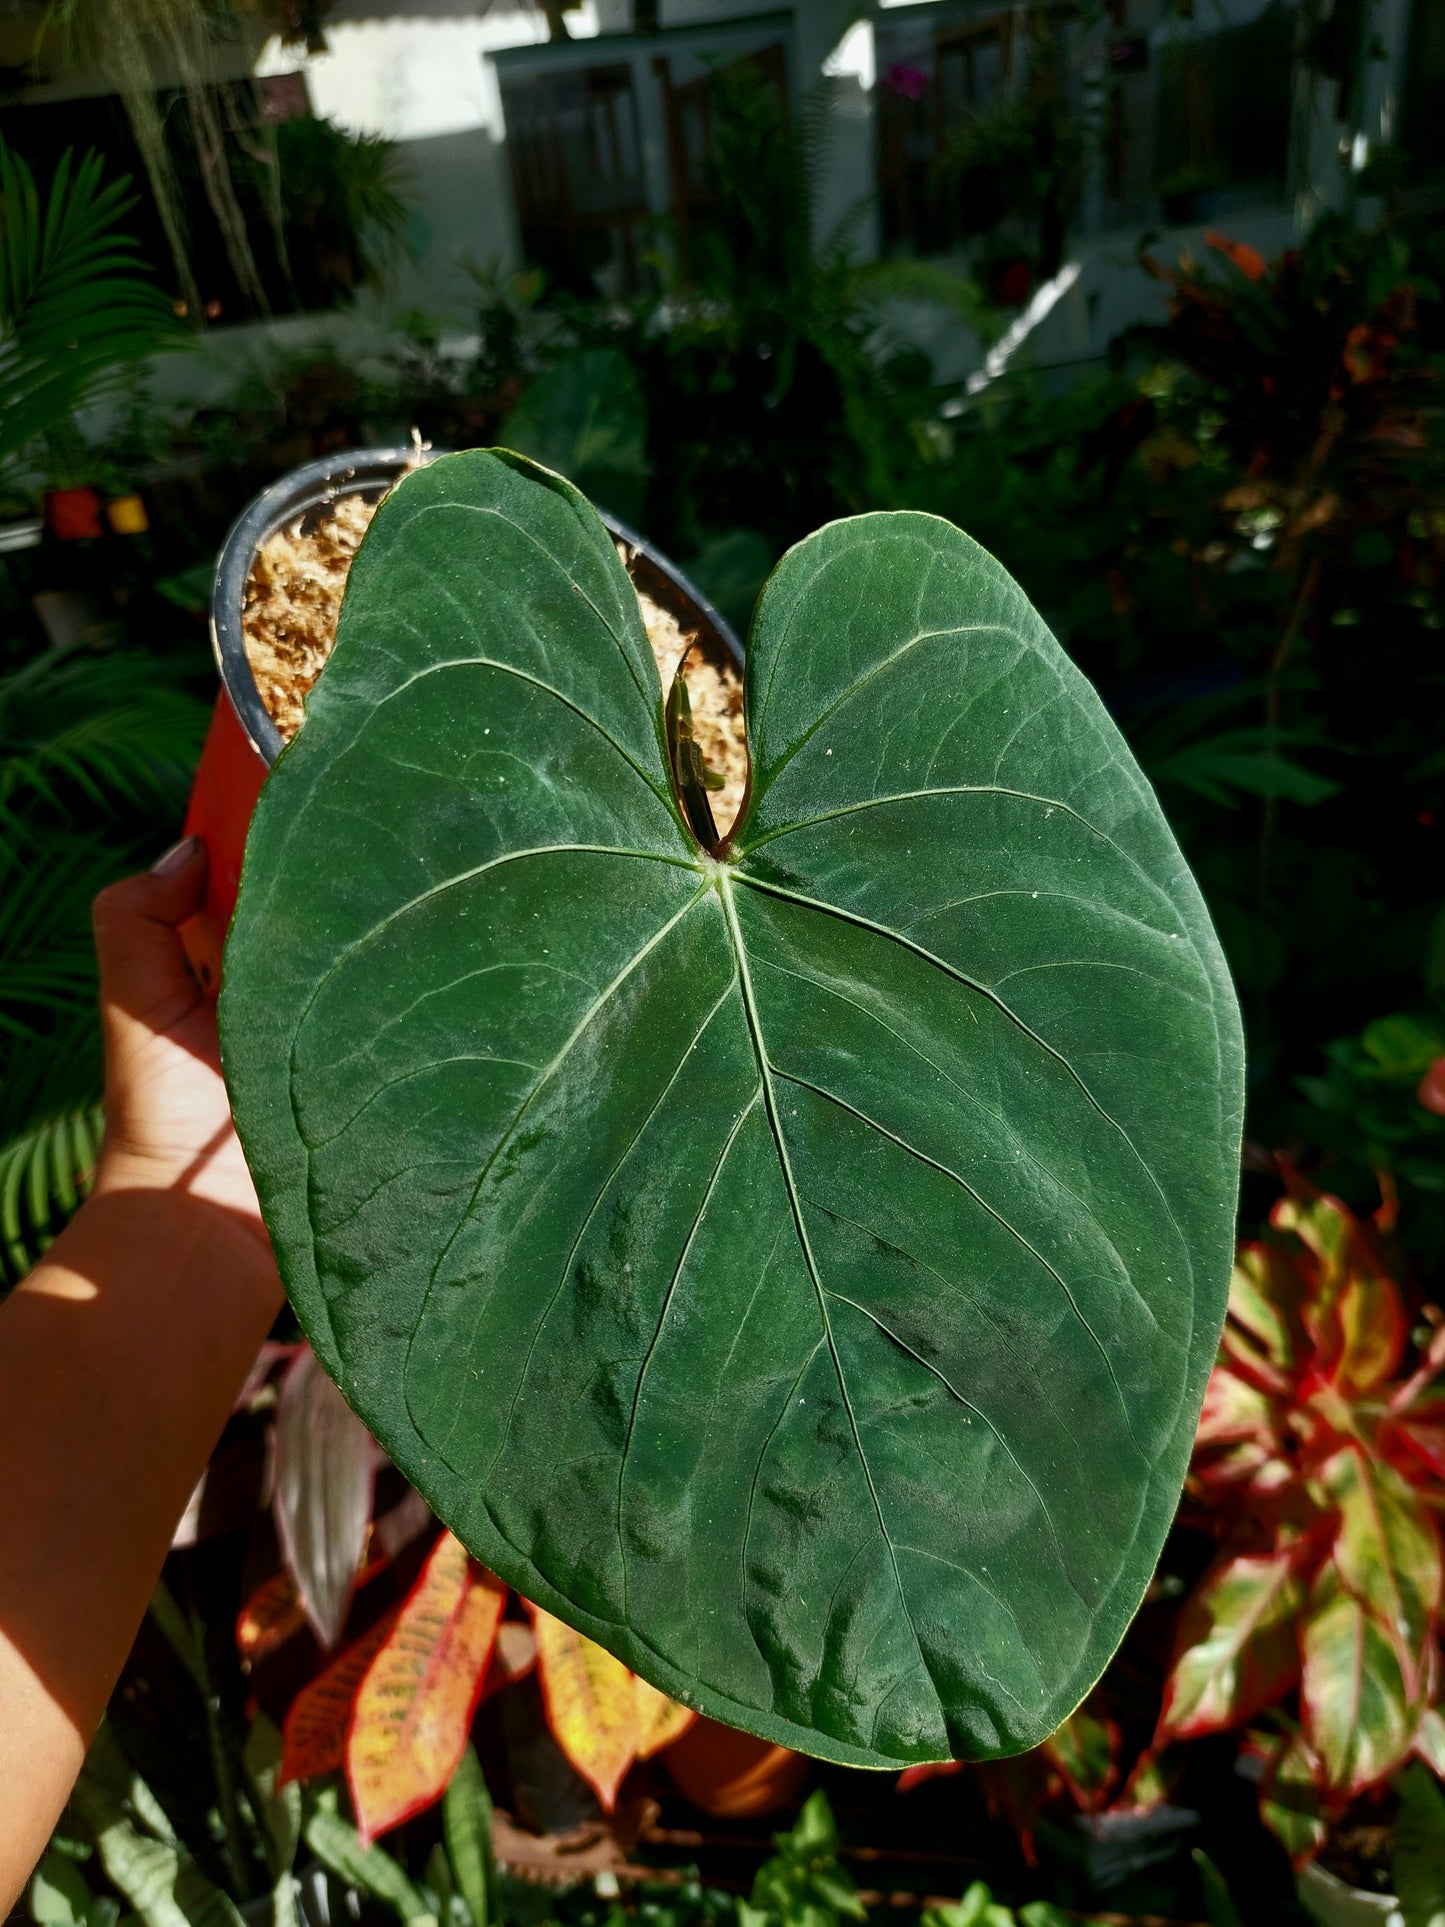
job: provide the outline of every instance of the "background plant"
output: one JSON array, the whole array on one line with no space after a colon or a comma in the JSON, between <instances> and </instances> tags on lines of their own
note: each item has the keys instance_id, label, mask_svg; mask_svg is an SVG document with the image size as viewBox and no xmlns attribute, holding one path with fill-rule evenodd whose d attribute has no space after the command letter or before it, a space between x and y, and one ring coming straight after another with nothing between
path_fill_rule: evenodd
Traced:
<instances>
[{"instance_id":1,"label":"background plant","mask_svg":"<svg viewBox=\"0 0 1445 1927\"><path fill-rule=\"evenodd\" d=\"M33 441L62 424L78 408L96 399L124 368L175 341L174 316L146 272L146 265L120 223L133 203L124 176L106 181L101 160L93 152L78 160L67 150L43 196L29 167L0 140L0 459L0 482Z\"/></svg>"}]
</instances>

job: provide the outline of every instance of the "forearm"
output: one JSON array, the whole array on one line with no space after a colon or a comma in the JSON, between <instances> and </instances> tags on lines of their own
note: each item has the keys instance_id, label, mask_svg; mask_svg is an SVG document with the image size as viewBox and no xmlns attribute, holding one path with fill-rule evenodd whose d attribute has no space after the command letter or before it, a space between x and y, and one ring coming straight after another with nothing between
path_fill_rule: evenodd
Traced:
<instances>
[{"instance_id":1,"label":"forearm","mask_svg":"<svg viewBox=\"0 0 1445 1927\"><path fill-rule=\"evenodd\" d=\"M241 1214L113 1160L103 1167L95 1195L0 1312L0 1667L0 1906L13 1901L50 1835L145 1610L176 1524L279 1305L279 1286L264 1235Z\"/></svg>"}]
</instances>

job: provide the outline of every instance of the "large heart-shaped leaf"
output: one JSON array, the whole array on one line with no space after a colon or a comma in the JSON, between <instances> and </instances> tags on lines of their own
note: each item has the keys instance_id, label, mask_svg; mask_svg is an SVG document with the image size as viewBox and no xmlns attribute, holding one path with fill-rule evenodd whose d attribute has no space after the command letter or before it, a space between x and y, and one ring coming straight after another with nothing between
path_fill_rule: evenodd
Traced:
<instances>
[{"instance_id":1,"label":"large heart-shaped leaf","mask_svg":"<svg viewBox=\"0 0 1445 1927\"><path fill-rule=\"evenodd\" d=\"M774 1740L866 1766L1011 1752L1054 1731L1100 1673L1138 1602L1173 1512L1223 1316L1236 1183L1242 1060L1236 1006L1205 908L1151 793L1095 697L1002 569L950 524L909 512L831 524L788 554L763 592L745 678L753 797L724 861L700 851L671 794L657 677L628 580L597 517L569 485L513 456L468 452L409 476L378 512L354 565L333 659L260 801L228 956L221 1028L235 1111L289 1292L318 1354L377 1438L477 1558L678 1700Z\"/></svg>"}]
</instances>

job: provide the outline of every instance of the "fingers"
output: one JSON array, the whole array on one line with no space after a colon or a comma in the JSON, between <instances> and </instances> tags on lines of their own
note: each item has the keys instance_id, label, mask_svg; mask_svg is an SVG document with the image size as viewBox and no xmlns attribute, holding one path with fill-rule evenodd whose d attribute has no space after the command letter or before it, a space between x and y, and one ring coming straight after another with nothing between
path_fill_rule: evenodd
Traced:
<instances>
[{"instance_id":1,"label":"fingers","mask_svg":"<svg viewBox=\"0 0 1445 1927\"><path fill-rule=\"evenodd\" d=\"M166 1023L175 1020L196 1002L199 994L188 969L177 927L201 907L206 872L205 849L199 837L184 838L148 872L125 879L102 891L93 905L93 922L100 973L102 1006L109 1012L118 1008L129 1016Z\"/></svg>"}]
</instances>

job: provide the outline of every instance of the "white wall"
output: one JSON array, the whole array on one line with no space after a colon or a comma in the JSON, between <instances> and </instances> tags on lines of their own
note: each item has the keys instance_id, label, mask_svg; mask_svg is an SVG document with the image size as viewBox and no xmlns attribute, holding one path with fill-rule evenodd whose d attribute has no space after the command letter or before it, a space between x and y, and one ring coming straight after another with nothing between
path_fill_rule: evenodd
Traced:
<instances>
[{"instance_id":1,"label":"white wall","mask_svg":"<svg viewBox=\"0 0 1445 1927\"><path fill-rule=\"evenodd\" d=\"M266 44L256 68L258 74L305 72L314 111L354 133L378 135L398 143L412 174L418 203L412 237L417 259L399 269L391 296L380 305L454 312L475 305L474 288L460 265L463 259L519 265L511 192L504 151L504 126L496 72L488 56L497 49L535 44L546 38L541 12L519 3L486 7L477 0L426 0L425 13L408 13L405 0L344 0L324 21L328 51L308 56L274 38ZM599 26L598 0L587 1L567 18L574 37L595 36Z\"/></svg>"}]
</instances>

